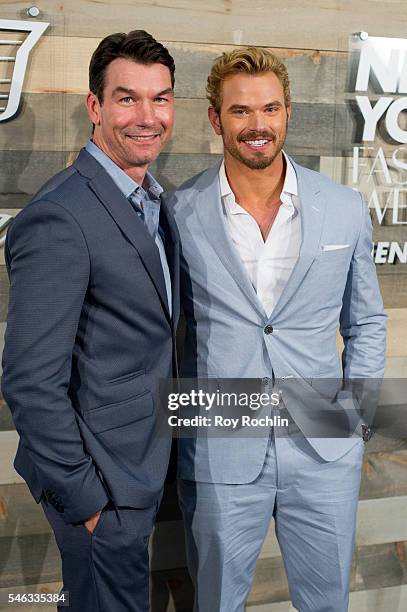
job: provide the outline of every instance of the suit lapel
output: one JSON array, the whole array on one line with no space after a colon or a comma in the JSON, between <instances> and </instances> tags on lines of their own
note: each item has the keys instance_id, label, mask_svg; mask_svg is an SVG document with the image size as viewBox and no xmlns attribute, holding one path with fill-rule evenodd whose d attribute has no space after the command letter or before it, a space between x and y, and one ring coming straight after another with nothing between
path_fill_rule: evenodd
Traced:
<instances>
[{"instance_id":1,"label":"suit lapel","mask_svg":"<svg viewBox=\"0 0 407 612\"><path fill-rule=\"evenodd\" d=\"M227 229L222 209L218 177L219 164L202 175L196 186L199 191L196 210L207 239L214 249L225 267L236 282L262 316L266 318L265 311L252 285ZM288 281L270 317L270 321L274 321L296 292L318 252L325 215L325 202L321 196L318 183L314 180L309 172L296 164L291 160L297 175L300 204L301 226L301 233L302 237L299 256Z\"/></svg>"},{"instance_id":2,"label":"suit lapel","mask_svg":"<svg viewBox=\"0 0 407 612\"><path fill-rule=\"evenodd\" d=\"M321 197L319 186L311 177L312 175L306 170L296 164L291 160L297 175L300 206L302 240L298 259L286 285L270 317L270 321L275 320L296 292L318 252L325 215L326 203Z\"/></svg>"},{"instance_id":3,"label":"suit lapel","mask_svg":"<svg viewBox=\"0 0 407 612\"><path fill-rule=\"evenodd\" d=\"M179 244L178 233L172 214L169 210L165 201L161 197L160 220L160 225L164 233L164 244L171 278L172 292L172 320L174 328L176 327L179 315L180 304L179 291L179 252L180 248Z\"/></svg>"},{"instance_id":4,"label":"suit lapel","mask_svg":"<svg viewBox=\"0 0 407 612\"><path fill-rule=\"evenodd\" d=\"M218 176L219 164L205 174L205 183L202 187L198 181L197 186L199 190L196 208L201 225L208 241L215 251L224 266L240 288L263 317L266 317L265 311L260 301L245 269L236 248L233 243L226 225L222 207Z\"/></svg>"},{"instance_id":5,"label":"suit lapel","mask_svg":"<svg viewBox=\"0 0 407 612\"><path fill-rule=\"evenodd\" d=\"M103 168L86 150L82 150L74 165L80 173L90 178L89 186L106 209L128 240L139 254L143 264L159 295L168 319L170 320L165 283L158 249L154 241L148 232L144 224L135 213L130 204Z\"/></svg>"}]
</instances>

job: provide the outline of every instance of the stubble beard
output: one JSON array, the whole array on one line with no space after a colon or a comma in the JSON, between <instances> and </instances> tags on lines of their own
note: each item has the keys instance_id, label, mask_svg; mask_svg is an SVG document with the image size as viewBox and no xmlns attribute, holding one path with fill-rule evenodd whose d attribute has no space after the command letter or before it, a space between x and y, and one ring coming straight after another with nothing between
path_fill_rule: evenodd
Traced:
<instances>
[{"instance_id":1,"label":"stubble beard","mask_svg":"<svg viewBox=\"0 0 407 612\"><path fill-rule=\"evenodd\" d=\"M279 138L274 134L272 135L272 139L275 144L275 148L273 154L269 156L264 156L263 152L254 152L255 156L254 158L246 157L242 154L232 139L227 138L223 129L222 124L220 124L224 148L228 153L238 161L247 167L253 170L262 170L269 167L280 153L284 145L287 131L288 119L287 120L285 133ZM258 133L253 133L250 137L254 139L256 137L265 137L270 138L270 134Z\"/></svg>"},{"instance_id":2,"label":"stubble beard","mask_svg":"<svg viewBox=\"0 0 407 612\"><path fill-rule=\"evenodd\" d=\"M145 153L141 151L135 152L131 144L125 141L122 146L122 153L127 159L130 165L136 167L141 167L152 164L157 158L162 150L163 146L160 141L160 145L155 152Z\"/></svg>"}]
</instances>

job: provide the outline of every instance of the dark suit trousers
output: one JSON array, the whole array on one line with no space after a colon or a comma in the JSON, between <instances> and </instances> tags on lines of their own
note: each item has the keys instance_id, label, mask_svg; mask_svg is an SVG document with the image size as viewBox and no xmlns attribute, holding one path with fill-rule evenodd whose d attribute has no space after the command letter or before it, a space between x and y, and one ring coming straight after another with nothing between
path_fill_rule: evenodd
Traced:
<instances>
[{"instance_id":1,"label":"dark suit trousers","mask_svg":"<svg viewBox=\"0 0 407 612\"><path fill-rule=\"evenodd\" d=\"M103 512L93 533L89 532L83 524L67 524L56 510L47 501L42 501L44 511L54 531L62 560L63 590L69 592L69 607L58 607L59 612L149 612L149 568L148 543L157 509L157 505L146 509L116 508L110 503Z\"/></svg>"}]
</instances>

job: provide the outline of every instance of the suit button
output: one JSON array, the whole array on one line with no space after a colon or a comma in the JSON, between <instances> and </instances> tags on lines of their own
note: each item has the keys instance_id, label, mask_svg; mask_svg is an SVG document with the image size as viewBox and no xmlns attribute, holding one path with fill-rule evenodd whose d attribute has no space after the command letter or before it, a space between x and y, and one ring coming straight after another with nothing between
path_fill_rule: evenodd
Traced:
<instances>
[{"instance_id":1,"label":"suit button","mask_svg":"<svg viewBox=\"0 0 407 612\"><path fill-rule=\"evenodd\" d=\"M263 377L265 378L262 378L261 382L263 386L266 386L270 383L270 379L267 377Z\"/></svg>"},{"instance_id":2,"label":"suit button","mask_svg":"<svg viewBox=\"0 0 407 612\"><path fill-rule=\"evenodd\" d=\"M272 334L273 332L273 327L271 325L267 325L264 329L264 333L267 335Z\"/></svg>"}]
</instances>

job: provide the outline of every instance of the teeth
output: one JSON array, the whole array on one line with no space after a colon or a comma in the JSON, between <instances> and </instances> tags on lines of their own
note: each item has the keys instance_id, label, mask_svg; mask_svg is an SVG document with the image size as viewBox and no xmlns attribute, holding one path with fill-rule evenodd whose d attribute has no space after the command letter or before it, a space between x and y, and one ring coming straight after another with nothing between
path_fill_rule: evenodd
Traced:
<instances>
[{"instance_id":1,"label":"teeth","mask_svg":"<svg viewBox=\"0 0 407 612\"><path fill-rule=\"evenodd\" d=\"M267 140L247 140L246 142L252 146L259 146L259 147L264 145L268 142L270 142Z\"/></svg>"},{"instance_id":2,"label":"teeth","mask_svg":"<svg viewBox=\"0 0 407 612\"><path fill-rule=\"evenodd\" d=\"M129 136L132 138L138 140L150 140L156 137L156 135L150 135L148 136Z\"/></svg>"}]
</instances>

